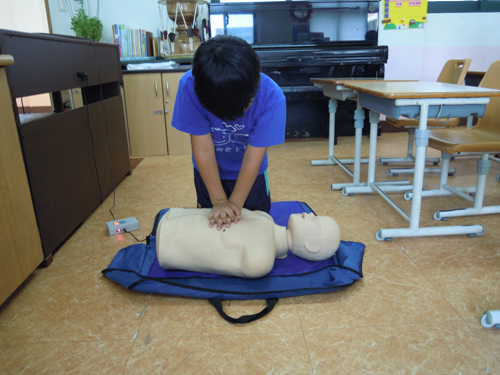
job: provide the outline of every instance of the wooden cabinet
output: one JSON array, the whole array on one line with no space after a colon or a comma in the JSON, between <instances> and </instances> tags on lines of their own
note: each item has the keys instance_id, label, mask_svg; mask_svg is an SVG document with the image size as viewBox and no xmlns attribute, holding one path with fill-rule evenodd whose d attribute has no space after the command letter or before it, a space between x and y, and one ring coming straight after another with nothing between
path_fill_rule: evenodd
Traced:
<instances>
[{"instance_id":1,"label":"wooden cabinet","mask_svg":"<svg viewBox=\"0 0 500 375\"><path fill-rule=\"evenodd\" d=\"M0 305L15 291L43 260L43 252L30 192L17 132L15 118L11 103L11 99L4 66L12 64L13 60L12 56L0 55L0 138L2 142L0 149L0 199L1 203L0 218L0 237L2 241L0 248Z\"/></svg>"},{"instance_id":2,"label":"wooden cabinet","mask_svg":"<svg viewBox=\"0 0 500 375\"><path fill-rule=\"evenodd\" d=\"M0 29L0 53L11 55L16 63L5 68L8 87L8 96L0 102L9 106L14 118L11 129L17 137L16 141L22 152L24 164L20 169L27 176L33 205L46 264L50 261L52 255L103 201L125 177L130 171L130 162L123 105L120 88L122 78L118 47L112 44L96 43L84 39L40 34L32 34ZM54 109L38 117L31 117L19 112L16 103L16 99L50 92ZM61 92L76 89L82 93L82 108L64 109ZM1 135L2 151L7 143ZM17 238L20 234L8 234ZM20 236L27 235L24 230ZM3 200L0 206L3 212Z\"/></svg>"},{"instance_id":3,"label":"wooden cabinet","mask_svg":"<svg viewBox=\"0 0 500 375\"><path fill-rule=\"evenodd\" d=\"M179 131L172 127L172 115L179 81L184 72L176 72L160 73L156 72L140 73L131 72L123 75L126 108L128 125L130 152L131 156L136 157L163 155L185 155L191 153L190 138L188 134Z\"/></svg>"},{"instance_id":4,"label":"wooden cabinet","mask_svg":"<svg viewBox=\"0 0 500 375\"><path fill-rule=\"evenodd\" d=\"M165 122L167 133L168 155L186 155L191 154L191 146L189 134L180 131L172 127L172 118L175 100L180 79L185 72L174 72L172 73L162 73L163 91L165 114Z\"/></svg>"}]
</instances>

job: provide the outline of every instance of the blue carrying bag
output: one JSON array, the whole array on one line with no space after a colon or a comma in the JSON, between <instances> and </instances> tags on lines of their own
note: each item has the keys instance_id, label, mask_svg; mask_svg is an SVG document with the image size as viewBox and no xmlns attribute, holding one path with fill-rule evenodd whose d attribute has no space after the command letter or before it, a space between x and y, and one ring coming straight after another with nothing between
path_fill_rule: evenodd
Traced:
<instances>
[{"instance_id":1,"label":"blue carrying bag","mask_svg":"<svg viewBox=\"0 0 500 375\"><path fill-rule=\"evenodd\" d=\"M106 269L101 272L108 278L131 290L142 292L195 298L208 299L223 318L232 323L246 323L257 320L271 311L280 298L322 293L334 291L349 286L362 277L362 263L365 245L357 242L342 241L335 255L328 259L316 262L303 259L289 252L285 259L276 259L273 269L264 277L253 279L218 275L178 270L165 270L159 266L156 254L156 228L162 216L169 209L163 209L157 215L152 232L146 244L135 244L120 250ZM221 300L250 300L253 299L265 299L268 305L259 313L235 318L228 316L223 310ZM303 202L292 201L288 202L272 202L270 214L277 225L287 226L289 215L294 213L313 212L309 206Z\"/></svg>"}]
</instances>

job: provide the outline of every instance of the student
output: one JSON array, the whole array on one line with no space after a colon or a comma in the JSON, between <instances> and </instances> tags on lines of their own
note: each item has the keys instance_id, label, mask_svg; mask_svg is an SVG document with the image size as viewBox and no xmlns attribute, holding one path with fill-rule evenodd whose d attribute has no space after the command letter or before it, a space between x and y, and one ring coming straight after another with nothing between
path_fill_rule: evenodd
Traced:
<instances>
[{"instance_id":1,"label":"student","mask_svg":"<svg viewBox=\"0 0 500 375\"><path fill-rule=\"evenodd\" d=\"M336 220L326 216L316 216L311 213L290 214L288 222L288 228L275 224L273 218L267 213L242 209L242 220L236 225L216 231L206 226L206 216L211 209L185 208L172 208L164 214L158 225L156 241L157 258L161 267L168 269L175 269L252 278L264 276L274 267L275 258L286 258L288 250L296 256L312 261L319 261L327 259L334 255L340 245L341 233Z\"/></svg>"},{"instance_id":2,"label":"student","mask_svg":"<svg viewBox=\"0 0 500 375\"><path fill-rule=\"evenodd\" d=\"M215 225L219 231L224 226L228 227L239 220L242 208L270 212L270 198L267 179L268 156L267 147L284 142L286 114L286 100L279 86L267 76L261 73L260 60L251 46L245 40L232 36L219 35L206 41L200 45L194 56L192 69L183 75L180 81L175 104L172 122L173 127L191 135L192 154L194 169L194 180L199 208L211 208L208 218L210 228Z\"/></svg>"}]
</instances>

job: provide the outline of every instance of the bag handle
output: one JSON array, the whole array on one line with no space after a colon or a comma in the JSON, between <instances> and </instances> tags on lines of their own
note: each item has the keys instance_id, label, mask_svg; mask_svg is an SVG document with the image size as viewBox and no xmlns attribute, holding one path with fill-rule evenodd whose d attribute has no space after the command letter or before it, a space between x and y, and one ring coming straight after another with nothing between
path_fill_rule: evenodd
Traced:
<instances>
[{"instance_id":1,"label":"bag handle","mask_svg":"<svg viewBox=\"0 0 500 375\"><path fill-rule=\"evenodd\" d=\"M266 299L267 305L263 310L258 313L250 315L244 315L238 318L234 318L226 314L223 309L222 304L222 300L217 298L210 298L209 301L215 308L222 318L231 323L236 324L243 324L252 322L257 320L263 317L273 310L274 306L275 306L279 299L277 298L272 298Z\"/></svg>"}]
</instances>

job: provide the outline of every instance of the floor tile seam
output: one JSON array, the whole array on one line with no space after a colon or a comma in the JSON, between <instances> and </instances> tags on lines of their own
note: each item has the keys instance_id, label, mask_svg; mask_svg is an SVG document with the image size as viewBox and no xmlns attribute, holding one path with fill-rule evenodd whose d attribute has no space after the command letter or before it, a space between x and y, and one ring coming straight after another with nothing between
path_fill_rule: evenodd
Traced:
<instances>
[{"instance_id":1,"label":"floor tile seam","mask_svg":"<svg viewBox=\"0 0 500 375\"><path fill-rule=\"evenodd\" d=\"M211 334L183 334L163 335L159 335L149 338L156 340L161 339L184 338L217 338L226 337L265 336L277 336L285 334L302 334L302 330L278 330L280 331L264 332L259 331L257 332L243 332L239 333L233 332L226 332L219 334L209 333Z\"/></svg>"},{"instance_id":2,"label":"floor tile seam","mask_svg":"<svg viewBox=\"0 0 500 375\"><path fill-rule=\"evenodd\" d=\"M373 210L368 209L367 211L369 214L375 221L378 225L379 228L375 230L375 232L373 235L374 239L379 229L384 229L383 219L383 215L377 215L375 211ZM378 196L378 194L377 193L378 198L384 199L383 198ZM368 202L364 202L362 203L369 204Z\"/></svg>"},{"instance_id":3,"label":"floor tile seam","mask_svg":"<svg viewBox=\"0 0 500 375\"><path fill-rule=\"evenodd\" d=\"M438 287L431 277L420 268L419 266L404 249L403 247L400 247L403 252L408 258L410 261L428 281L430 284L453 311L455 311L462 320L464 320L464 318L460 313L450 302Z\"/></svg>"},{"instance_id":4,"label":"floor tile seam","mask_svg":"<svg viewBox=\"0 0 500 375\"><path fill-rule=\"evenodd\" d=\"M489 275L484 273L482 275L474 274L469 275L465 276L458 276L450 277L452 276L447 277L443 276L429 276L430 280L434 280L437 282L443 280L451 281L452 280L457 280L455 281L462 280L474 280L487 281L489 280L485 279L485 275ZM492 274L496 274L499 272L497 271L492 271Z\"/></svg>"},{"instance_id":5,"label":"floor tile seam","mask_svg":"<svg viewBox=\"0 0 500 375\"><path fill-rule=\"evenodd\" d=\"M407 250L402 247L401 248L402 250L409 259L415 266L419 268L419 269L429 280L436 279L482 279L479 277L468 276L462 277L464 276L450 277L435 277L430 274L428 274L423 270L418 267L418 262L414 260L413 259L411 254L406 251ZM418 255L418 250L413 250L412 252ZM428 268L431 269L433 268Z\"/></svg>"},{"instance_id":6,"label":"floor tile seam","mask_svg":"<svg viewBox=\"0 0 500 375\"><path fill-rule=\"evenodd\" d=\"M384 272L363 271L363 279L368 280L372 277L375 277L379 279L382 279L392 286L401 287L406 287L404 286L410 287L413 289L417 288L420 289L436 290L436 286L430 283L420 282L414 278L410 279L407 274L403 276L403 279L397 279L394 277L385 277L387 276ZM422 274L423 278L428 281L427 275ZM417 269L418 273L422 273L421 271ZM403 275L400 272L399 276Z\"/></svg>"},{"instance_id":7,"label":"floor tile seam","mask_svg":"<svg viewBox=\"0 0 500 375\"><path fill-rule=\"evenodd\" d=\"M311 374L314 374L314 369L310 351L305 334L305 332L302 325L302 322L300 322L301 326L301 331L304 344L307 354L307 356L311 372ZM299 318L300 320L300 317Z\"/></svg>"},{"instance_id":8,"label":"floor tile seam","mask_svg":"<svg viewBox=\"0 0 500 375\"><path fill-rule=\"evenodd\" d=\"M191 184L189 188L185 193L183 203L183 207L195 207L196 203L196 196L194 200L189 198L193 190L195 189L194 184Z\"/></svg>"},{"instance_id":9,"label":"floor tile seam","mask_svg":"<svg viewBox=\"0 0 500 375\"><path fill-rule=\"evenodd\" d=\"M418 264L405 249L403 246L399 245L397 245L400 249L404 256L406 256L410 263L426 278L433 287L437 290L436 286L432 283L430 276L425 273Z\"/></svg>"},{"instance_id":10,"label":"floor tile seam","mask_svg":"<svg viewBox=\"0 0 500 375\"><path fill-rule=\"evenodd\" d=\"M461 322L465 323L463 318L457 317L458 318L446 319L441 319L426 321L424 322L420 321L413 323L404 323L390 324L386 323L380 324L369 324L357 326L341 327L328 327L316 328L304 329L304 334L309 333L331 331L342 331L357 330L369 328L386 328L390 327L394 328L401 327L409 327L413 326L417 327L421 327L425 325L431 325L450 322Z\"/></svg>"},{"instance_id":11,"label":"floor tile seam","mask_svg":"<svg viewBox=\"0 0 500 375\"><path fill-rule=\"evenodd\" d=\"M144 321L144 316L146 312L150 302L152 298L152 293L150 293L147 301L144 307L139 316L139 326L138 326L133 338L132 344L129 351L126 359L125 360L121 374L124 374L133 351L133 349L137 341L140 330Z\"/></svg>"},{"instance_id":12,"label":"floor tile seam","mask_svg":"<svg viewBox=\"0 0 500 375\"><path fill-rule=\"evenodd\" d=\"M12 343L0 343L0 348L2 347L6 348L7 347L15 347L31 345L40 345L57 344L61 344L74 343L72 344L81 343L102 343L109 342L126 341L133 340L133 338L116 338L94 339L79 339L57 340L51 340L47 341L43 340L39 340L31 342L29 341L24 341Z\"/></svg>"},{"instance_id":13,"label":"floor tile seam","mask_svg":"<svg viewBox=\"0 0 500 375\"><path fill-rule=\"evenodd\" d=\"M476 333L476 331L473 326L472 326L466 321L472 319L466 319L462 318L462 319L470 331L481 343L486 351L492 355L499 363L500 365L500 353L498 354L491 350L484 340ZM497 328L492 328L495 329Z\"/></svg>"},{"instance_id":14,"label":"floor tile seam","mask_svg":"<svg viewBox=\"0 0 500 375\"><path fill-rule=\"evenodd\" d=\"M295 296L293 299L294 306L299 320L300 328L302 336L306 350L311 372L311 374L314 374L314 370L312 360L310 353L309 347L308 347L302 320L300 314L296 300Z\"/></svg>"},{"instance_id":15,"label":"floor tile seam","mask_svg":"<svg viewBox=\"0 0 500 375\"><path fill-rule=\"evenodd\" d=\"M463 320L466 324L466 320L468 319L472 319L471 317L463 316L458 310L453 307L446 297L442 294L440 289L429 279L429 283L430 281L434 287L452 309L457 313L461 320ZM440 280L466 279L474 279L476 278L467 277L465 278L437 278L431 279L436 281ZM477 280L482 280L478 278L477 278Z\"/></svg>"}]
</instances>

